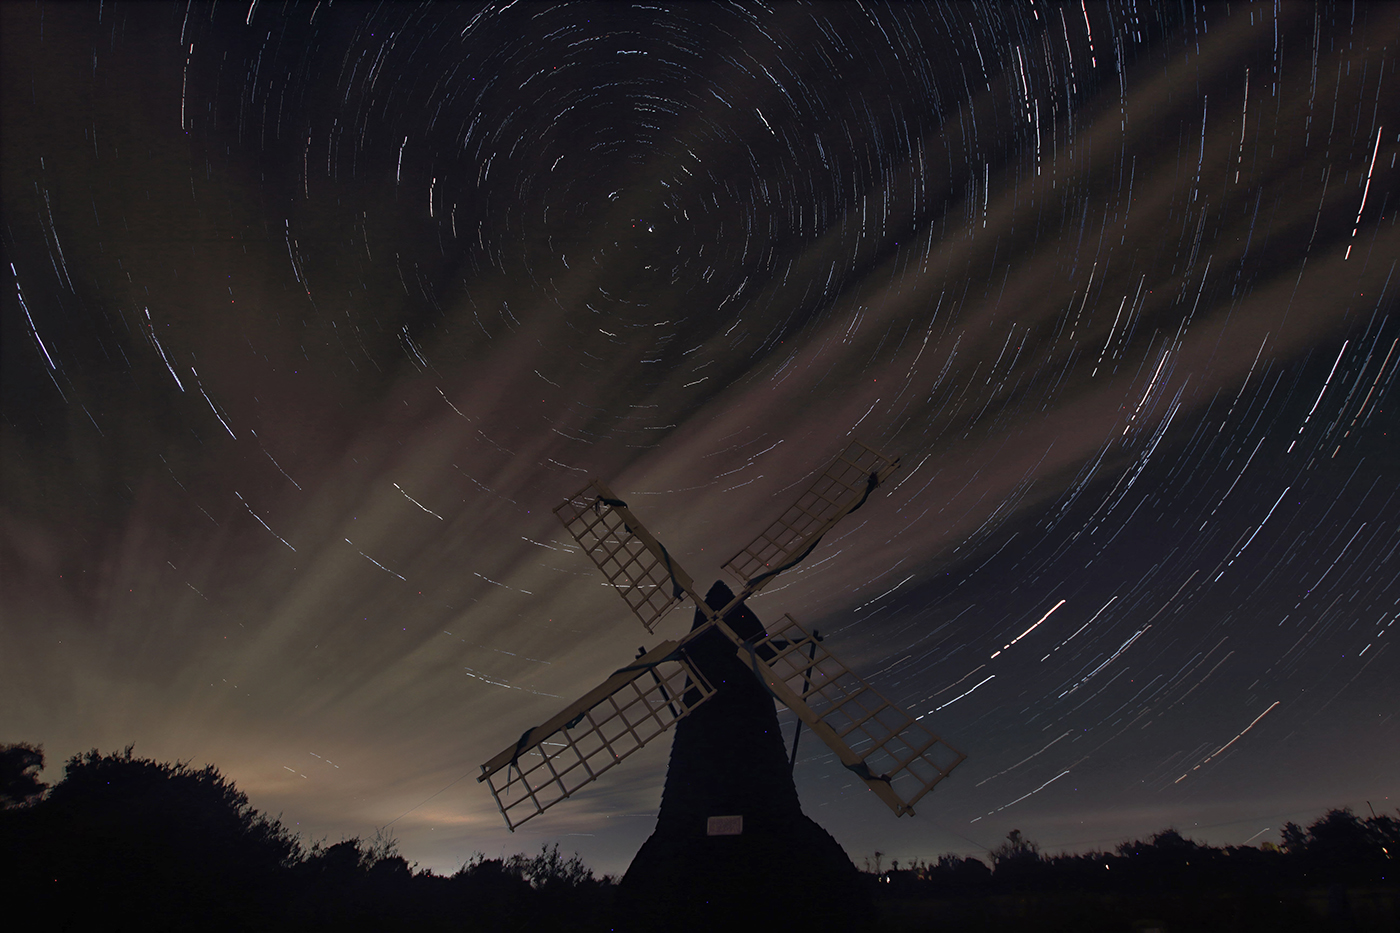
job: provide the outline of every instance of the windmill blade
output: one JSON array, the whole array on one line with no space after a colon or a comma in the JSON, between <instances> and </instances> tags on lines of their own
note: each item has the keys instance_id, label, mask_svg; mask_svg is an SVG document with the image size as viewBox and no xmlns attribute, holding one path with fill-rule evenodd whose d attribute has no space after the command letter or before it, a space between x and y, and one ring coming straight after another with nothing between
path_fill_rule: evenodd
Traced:
<instances>
[{"instance_id":1,"label":"windmill blade","mask_svg":"<svg viewBox=\"0 0 1400 933\"><path fill-rule=\"evenodd\" d=\"M553 510L569 532L651 633L662 618L686 595L698 605L704 604L695 592L692 578L676 563L609 487L600 480L595 479Z\"/></svg>"},{"instance_id":2,"label":"windmill blade","mask_svg":"<svg viewBox=\"0 0 1400 933\"><path fill-rule=\"evenodd\" d=\"M847 769L854 771L897 815L914 814L913 806L967 757L878 693L787 614L775 628L758 641L741 646L739 654L769 688L833 749Z\"/></svg>"},{"instance_id":3,"label":"windmill blade","mask_svg":"<svg viewBox=\"0 0 1400 933\"><path fill-rule=\"evenodd\" d=\"M751 595L779 573L803 558L824 534L843 517L858 508L873 489L887 478L899 465L899 457L889 457L859 441L853 441L846 451L840 455L782 515L722 567L743 586L745 596Z\"/></svg>"},{"instance_id":4,"label":"windmill blade","mask_svg":"<svg viewBox=\"0 0 1400 933\"><path fill-rule=\"evenodd\" d=\"M525 732L517 743L483 764L479 782L486 781L510 830L566 798L670 728L713 695L715 691L679 650L681 642L667 641L647 653L541 725Z\"/></svg>"}]
</instances>

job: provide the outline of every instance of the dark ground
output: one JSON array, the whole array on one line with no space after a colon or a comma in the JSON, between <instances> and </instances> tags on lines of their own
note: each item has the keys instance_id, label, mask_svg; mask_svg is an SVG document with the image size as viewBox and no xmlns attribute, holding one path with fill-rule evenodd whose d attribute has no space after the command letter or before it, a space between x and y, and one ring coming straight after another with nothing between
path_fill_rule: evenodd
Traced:
<instances>
[{"instance_id":1,"label":"dark ground","mask_svg":"<svg viewBox=\"0 0 1400 933\"><path fill-rule=\"evenodd\" d=\"M143 930L328 930L601 931L635 927L631 917L618 916L615 879L598 879L578 857L563 857L556 848L503 859L471 858L451 877L418 870L399 855L391 837L308 844L249 805L247 797L210 765L200 769L96 750L69 759L63 780L50 789L37 780L43 754L31 745L0 746L0 874L10 915L45 918L44 930L91 929L94 925ZM1015 831L986 861L945 855L936 862L857 873L875 905L858 928L891 933L926 930L999 931L1347 931L1389 933L1397 929L1399 890L1393 857L1400 846L1400 820L1385 814L1361 818L1347 810L1331 810L1307 827L1285 823L1280 846L1210 848L1167 830L1106 852L1042 857L1035 844ZM754 901L744 922L721 925L802 929L815 924L793 925L812 881L761 865L772 897ZM715 896L722 899L726 882L718 881Z\"/></svg>"}]
</instances>

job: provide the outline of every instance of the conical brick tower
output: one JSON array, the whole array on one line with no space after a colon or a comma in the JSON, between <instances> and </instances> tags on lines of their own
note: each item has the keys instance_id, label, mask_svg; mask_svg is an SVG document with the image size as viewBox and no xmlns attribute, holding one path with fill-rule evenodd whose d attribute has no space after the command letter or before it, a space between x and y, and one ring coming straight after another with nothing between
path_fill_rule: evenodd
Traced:
<instances>
[{"instance_id":1,"label":"conical brick tower","mask_svg":"<svg viewBox=\"0 0 1400 933\"><path fill-rule=\"evenodd\" d=\"M869 894L848 856L834 838L802 812L781 735L773 697L737 657L732 643L714 628L687 652L717 691L714 697L677 724L656 830L638 852L617 890L617 930L722 930L730 923L735 931L775 927L803 929L810 923L835 931L858 929L872 916ZM743 639L762 633L759 619L745 606L731 613L725 621ZM722 580L711 587L705 601L718 611L734 597ZM705 621L696 611L695 628Z\"/></svg>"}]
</instances>

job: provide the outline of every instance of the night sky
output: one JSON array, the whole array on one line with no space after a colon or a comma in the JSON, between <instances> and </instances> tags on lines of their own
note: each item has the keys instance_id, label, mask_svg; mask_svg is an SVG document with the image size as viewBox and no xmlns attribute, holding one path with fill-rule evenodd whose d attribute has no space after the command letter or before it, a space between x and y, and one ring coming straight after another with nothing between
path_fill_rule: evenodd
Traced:
<instances>
[{"instance_id":1,"label":"night sky","mask_svg":"<svg viewBox=\"0 0 1400 933\"><path fill-rule=\"evenodd\" d=\"M984 855L1015 826L1049 851L1103 848L1171 826L1206 843L1260 843L1335 806L1394 811L1400 796L1400 445L1396 445L1400 269L1400 7L1393 5L1195 4L360 5L3 3L3 497L0 740L44 743L52 783L69 755L92 747L217 766L261 808L315 841L393 829L405 857L438 870L556 842L600 871L621 872L654 825L669 742L658 742L511 836L477 775L480 764L647 647L687 630L687 608L647 635L550 512L595 475L610 484L703 588L854 437L902 458L902 468L806 560L751 602L761 618L791 612L855 669L970 757L907 818L898 819L808 733L795 772L804 806L856 859Z\"/></svg>"}]
</instances>

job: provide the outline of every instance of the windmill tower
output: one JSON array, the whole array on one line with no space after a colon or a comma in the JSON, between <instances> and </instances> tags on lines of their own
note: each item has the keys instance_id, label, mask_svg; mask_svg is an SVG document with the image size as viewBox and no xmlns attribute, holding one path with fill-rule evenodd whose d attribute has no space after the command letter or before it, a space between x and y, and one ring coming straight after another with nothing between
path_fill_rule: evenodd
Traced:
<instances>
[{"instance_id":1,"label":"windmill tower","mask_svg":"<svg viewBox=\"0 0 1400 933\"><path fill-rule=\"evenodd\" d=\"M777 520L722 567L741 585L737 594L720 580L701 598L692 579L605 484L596 479L554 510L563 524L650 632L685 597L697 607L689 635L657 645L483 765L481 770L510 830L566 798L674 725L677 730L656 830L641 849L618 890L623 917L638 929L699 929L730 921L780 920L786 925L806 919L839 929L859 926L862 899L855 870L835 840L801 812L774 706L775 698L830 747L841 762L902 817L965 757L850 671L817 637L786 615L775 624L764 625L744 603L781 573L802 561L841 518L860 507L899 462L854 441Z\"/></svg>"}]
</instances>

